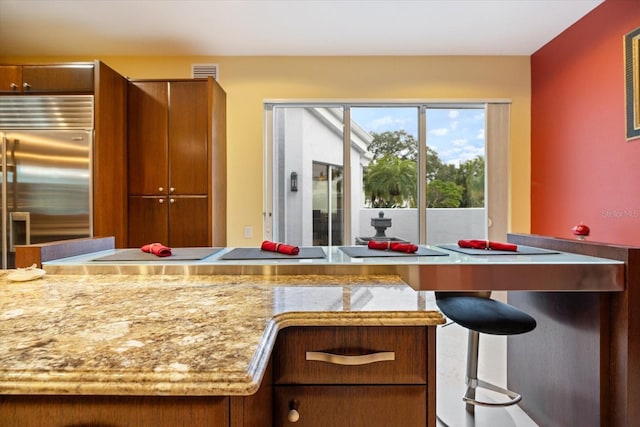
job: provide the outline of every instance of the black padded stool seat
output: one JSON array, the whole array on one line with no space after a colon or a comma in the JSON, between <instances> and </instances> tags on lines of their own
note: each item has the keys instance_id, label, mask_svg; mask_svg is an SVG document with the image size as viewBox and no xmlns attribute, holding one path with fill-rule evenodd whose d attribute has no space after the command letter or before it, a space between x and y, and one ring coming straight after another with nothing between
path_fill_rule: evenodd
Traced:
<instances>
[{"instance_id":1,"label":"black padded stool seat","mask_svg":"<svg viewBox=\"0 0 640 427\"><path fill-rule=\"evenodd\" d=\"M437 296L436 302L438 307L444 315L465 328L488 334L499 335L511 335L529 332L537 326L534 318L510 305L491 299L472 296Z\"/></svg>"},{"instance_id":2,"label":"black padded stool seat","mask_svg":"<svg viewBox=\"0 0 640 427\"><path fill-rule=\"evenodd\" d=\"M538 325L533 317L510 305L490 298L490 292L465 293L447 292L435 292L436 304L443 314L457 324L468 329L467 362L467 371L465 380L467 387L463 400L466 404L466 410L473 414L475 405L496 407L513 405L519 402L522 398L519 394L478 378L479 333L498 335L515 335L532 331ZM488 390L507 396L508 401L498 402L476 399L476 391L479 387Z\"/></svg>"}]
</instances>

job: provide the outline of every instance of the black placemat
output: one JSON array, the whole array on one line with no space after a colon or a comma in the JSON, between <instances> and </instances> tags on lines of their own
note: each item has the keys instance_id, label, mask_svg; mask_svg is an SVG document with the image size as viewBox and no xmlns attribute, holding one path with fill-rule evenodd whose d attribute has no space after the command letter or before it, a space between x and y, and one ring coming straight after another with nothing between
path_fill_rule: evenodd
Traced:
<instances>
[{"instance_id":1,"label":"black placemat","mask_svg":"<svg viewBox=\"0 0 640 427\"><path fill-rule=\"evenodd\" d=\"M144 262L171 261L200 260L210 256L222 250L222 248L200 247L196 247L192 248L172 248L172 255L167 257L159 257L155 255L141 251L140 249L128 249L120 250L114 254L108 255L93 259L90 261L146 261Z\"/></svg>"},{"instance_id":2,"label":"black placemat","mask_svg":"<svg viewBox=\"0 0 640 427\"><path fill-rule=\"evenodd\" d=\"M455 244L443 244L436 246L446 249L470 255L482 255L486 256L497 255L534 255L557 254L560 252L535 247L519 245L517 247L517 251L492 250L468 248L462 248Z\"/></svg>"},{"instance_id":3,"label":"black placemat","mask_svg":"<svg viewBox=\"0 0 640 427\"><path fill-rule=\"evenodd\" d=\"M325 251L320 247L301 247L298 255L288 255L277 252L265 251L259 248L236 248L223 255L218 259L222 260L256 260L279 259L308 259L325 258Z\"/></svg>"},{"instance_id":4,"label":"black placemat","mask_svg":"<svg viewBox=\"0 0 640 427\"><path fill-rule=\"evenodd\" d=\"M393 257L438 256L448 256L448 254L443 252L421 247L414 253L410 253L386 250L382 250L370 249L366 246L344 246L338 248L344 252L344 253L353 258L368 257Z\"/></svg>"}]
</instances>

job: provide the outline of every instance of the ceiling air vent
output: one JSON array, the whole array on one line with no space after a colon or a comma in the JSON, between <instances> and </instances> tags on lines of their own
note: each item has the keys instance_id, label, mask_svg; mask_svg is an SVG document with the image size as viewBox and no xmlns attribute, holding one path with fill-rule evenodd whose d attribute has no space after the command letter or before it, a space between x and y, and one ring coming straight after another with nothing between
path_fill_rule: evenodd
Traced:
<instances>
[{"instance_id":1,"label":"ceiling air vent","mask_svg":"<svg viewBox=\"0 0 640 427\"><path fill-rule=\"evenodd\" d=\"M218 76L218 64L192 64L192 78L206 78L210 76L217 80Z\"/></svg>"}]
</instances>

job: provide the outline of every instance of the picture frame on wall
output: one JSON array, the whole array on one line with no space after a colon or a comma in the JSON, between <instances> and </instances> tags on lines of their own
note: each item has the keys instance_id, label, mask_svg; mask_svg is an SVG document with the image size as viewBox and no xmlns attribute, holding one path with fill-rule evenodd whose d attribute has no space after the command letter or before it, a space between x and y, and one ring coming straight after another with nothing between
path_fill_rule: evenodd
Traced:
<instances>
[{"instance_id":1,"label":"picture frame on wall","mask_svg":"<svg viewBox=\"0 0 640 427\"><path fill-rule=\"evenodd\" d=\"M626 124L626 136L627 140L640 138L640 27L625 35L624 40L625 70L625 90Z\"/></svg>"}]
</instances>

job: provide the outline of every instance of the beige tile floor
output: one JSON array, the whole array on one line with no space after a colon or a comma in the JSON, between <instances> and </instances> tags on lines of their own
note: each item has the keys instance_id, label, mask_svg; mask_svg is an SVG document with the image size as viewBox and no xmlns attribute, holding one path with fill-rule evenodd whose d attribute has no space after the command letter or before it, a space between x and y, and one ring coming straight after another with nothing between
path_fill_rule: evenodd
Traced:
<instances>
[{"instance_id":1,"label":"beige tile floor","mask_svg":"<svg viewBox=\"0 0 640 427\"><path fill-rule=\"evenodd\" d=\"M476 406L474 417L467 413L462 398L466 389L465 383L467 330L453 323L439 327L437 333L437 403L438 427L533 427L537 425L525 412L516 405L508 407L486 407ZM481 334L480 341L479 372L479 378L489 381L501 386L506 387L506 337L493 336ZM477 397L483 397L492 400L500 401L500 396L486 392L479 391Z\"/></svg>"}]
</instances>

